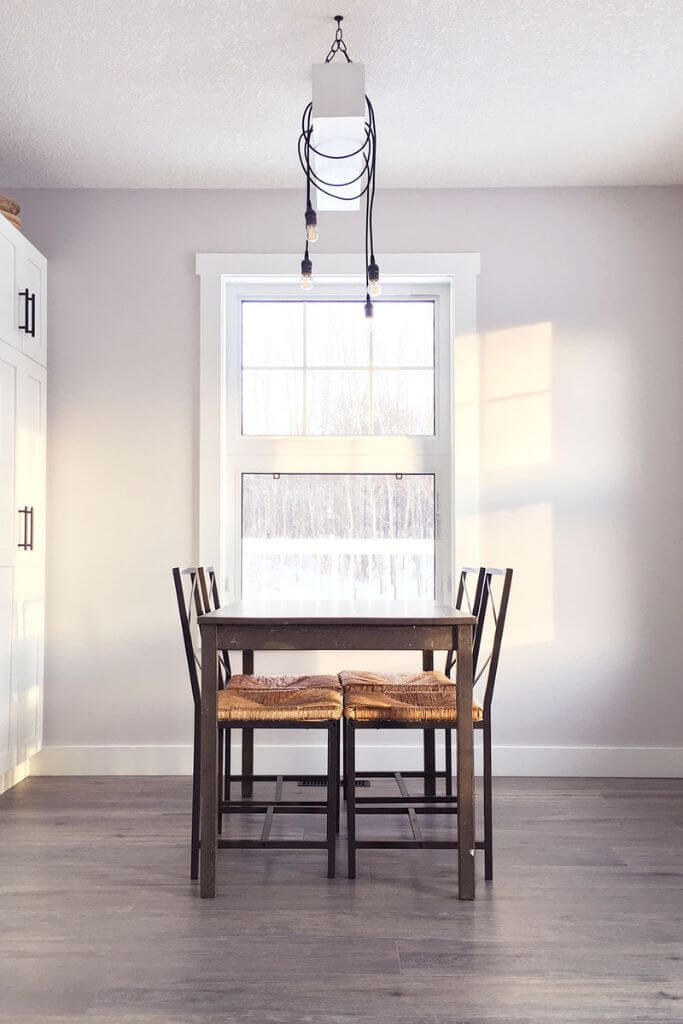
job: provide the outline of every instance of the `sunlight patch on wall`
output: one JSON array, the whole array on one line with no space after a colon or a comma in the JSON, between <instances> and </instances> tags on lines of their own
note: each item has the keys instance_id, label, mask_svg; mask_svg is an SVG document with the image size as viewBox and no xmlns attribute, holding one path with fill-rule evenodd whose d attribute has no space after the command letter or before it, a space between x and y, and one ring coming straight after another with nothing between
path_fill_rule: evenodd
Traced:
<instances>
[{"instance_id":1,"label":"sunlight patch on wall","mask_svg":"<svg viewBox=\"0 0 683 1024\"><path fill-rule=\"evenodd\" d=\"M456 496L455 519L457 564L511 566L516 571L505 642L513 646L544 643L554 639L553 562L553 506L546 473L553 460L552 322L541 322L511 327L461 339L456 360Z\"/></svg>"},{"instance_id":2,"label":"sunlight patch on wall","mask_svg":"<svg viewBox=\"0 0 683 1024\"><path fill-rule=\"evenodd\" d=\"M481 337L480 356L480 393L481 429L480 448L481 470L485 472L551 463L552 459L552 326L548 321L486 333Z\"/></svg>"},{"instance_id":3,"label":"sunlight patch on wall","mask_svg":"<svg viewBox=\"0 0 683 1024\"><path fill-rule=\"evenodd\" d=\"M552 340L552 325L549 321L512 327L483 334L481 340L481 399L485 402L491 400L549 391L551 387L552 362L551 358Z\"/></svg>"}]
</instances>

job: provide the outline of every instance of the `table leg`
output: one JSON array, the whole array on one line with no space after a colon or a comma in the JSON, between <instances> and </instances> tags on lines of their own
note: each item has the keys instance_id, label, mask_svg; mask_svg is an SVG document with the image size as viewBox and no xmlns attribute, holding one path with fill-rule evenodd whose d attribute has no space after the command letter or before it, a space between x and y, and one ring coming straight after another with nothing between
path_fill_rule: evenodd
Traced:
<instances>
[{"instance_id":1,"label":"table leg","mask_svg":"<svg viewBox=\"0 0 683 1024\"><path fill-rule=\"evenodd\" d=\"M205 898L215 898L216 855L217 845L217 732L216 699L218 682L217 647L217 630L215 626L201 625L202 656L201 703L201 801L200 820L201 836L200 859L200 895Z\"/></svg>"},{"instance_id":2,"label":"table leg","mask_svg":"<svg viewBox=\"0 0 683 1024\"><path fill-rule=\"evenodd\" d=\"M457 718L456 724L457 744L458 860L459 899L464 900L473 900L475 895L475 842L474 819L474 734L472 716L473 672L473 625L455 626L454 648L457 652L456 668Z\"/></svg>"},{"instance_id":3,"label":"table leg","mask_svg":"<svg viewBox=\"0 0 683 1024\"><path fill-rule=\"evenodd\" d=\"M352 720L347 720L345 734L345 768L344 775L346 786L347 820L347 867L348 878L352 879L356 878L356 860L355 793L356 784L355 765L355 726Z\"/></svg>"},{"instance_id":4,"label":"table leg","mask_svg":"<svg viewBox=\"0 0 683 1024\"><path fill-rule=\"evenodd\" d=\"M253 782L252 778L254 770L254 729L242 729L242 774L241 793L243 799L253 798ZM254 651L245 649L242 653L242 669L244 674L252 675L254 671Z\"/></svg>"}]
</instances>

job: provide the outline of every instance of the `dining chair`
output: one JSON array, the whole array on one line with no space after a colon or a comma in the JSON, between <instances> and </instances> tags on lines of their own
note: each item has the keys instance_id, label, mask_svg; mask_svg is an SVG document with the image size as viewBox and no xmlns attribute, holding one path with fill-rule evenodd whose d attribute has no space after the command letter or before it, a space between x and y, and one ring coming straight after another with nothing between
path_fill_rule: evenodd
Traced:
<instances>
[{"instance_id":1,"label":"dining chair","mask_svg":"<svg viewBox=\"0 0 683 1024\"><path fill-rule=\"evenodd\" d=\"M219 848L275 848L328 849L328 878L335 875L335 846L339 812L339 735L343 704L341 687L336 676L262 676L253 673L253 651L243 651L243 666L247 671L233 676L227 652L220 652L218 661L217 726L224 742L219 744L218 773L223 785L217 808L218 830L222 833L222 816L230 813L265 814L260 838L218 839ZM243 760L242 774L231 774L231 731L235 727L252 736L255 728L319 729L327 732L327 770L325 776L307 775L307 780L326 785L326 800L283 800L284 783L303 780L301 775L255 774L253 767L253 744ZM173 574L194 707L194 732L190 877L198 878L200 839L201 688L200 683L201 661L198 644L198 618L220 606L215 572L213 567L173 568ZM326 814L326 839L270 839L275 814ZM274 799L253 796L254 782L275 782ZM233 781L242 783L242 800L232 800L231 785Z\"/></svg>"},{"instance_id":2,"label":"dining chair","mask_svg":"<svg viewBox=\"0 0 683 1024\"><path fill-rule=\"evenodd\" d=\"M473 672L476 673L479 652L484 622L480 614L480 608L484 590L485 574L485 568L466 566L461 569L459 576L458 588L456 596L456 607L467 610L477 618L473 641ZM444 758L446 777L446 793L451 796L453 775L452 764L452 755L453 743L452 730L446 729L444 740ZM444 671L446 675L450 680L455 664L455 652L452 650L447 653ZM473 594L470 589L473 577L476 581Z\"/></svg>"},{"instance_id":3,"label":"dining chair","mask_svg":"<svg viewBox=\"0 0 683 1024\"><path fill-rule=\"evenodd\" d=\"M398 686L425 687L455 685L450 678L455 662L454 651L447 652L444 674L434 670L434 653L426 650L423 654L423 671L408 673L393 673L349 671L341 671L338 676L344 690L350 681L357 687L363 684L374 686L381 684ZM436 794L436 780L444 777L445 793L452 795L452 734L450 728L444 731L444 770L436 770L436 729L430 726L422 729L423 757L423 771L379 772L356 772L357 779L385 778L397 778L397 774L405 778L418 778L423 780L425 795L432 796ZM465 566L460 570L456 598L456 607L466 610L478 617L473 644L473 669L475 673L483 623L479 619L479 609L484 589L485 568ZM341 726L345 736L346 718Z\"/></svg>"},{"instance_id":4,"label":"dining chair","mask_svg":"<svg viewBox=\"0 0 683 1024\"><path fill-rule=\"evenodd\" d=\"M344 688L344 776L347 807L348 842L348 875L355 878L356 850L362 848L423 848L456 849L457 841L425 838L419 824L418 815L457 814L457 796L451 793L411 795L403 779L417 773L393 773L399 792L398 796L356 796L355 740L358 729L434 729L446 727L448 733L456 725L456 685L445 675L430 681L402 682L369 680L363 673L356 680L351 672L345 673ZM492 701L499 662L513 573L512 569L485 568L478 607L478 637L477 656L480 660L482 639L489 636L485 628L487 613L492 616L491 649L482 666L474 671L474 686L484 677L482 704L473 698L472 715L474 728L483 731L484 775L484 839L475 843L475 848L485 850L485 880L491 880L493 875L492 767L491 728ZM358 840L356 836L356 815L360 813L379 814L396 814L397 810L407 811L413 840ZM452 656L446 664L452 669Z\"/></svg>"}]
</instances>

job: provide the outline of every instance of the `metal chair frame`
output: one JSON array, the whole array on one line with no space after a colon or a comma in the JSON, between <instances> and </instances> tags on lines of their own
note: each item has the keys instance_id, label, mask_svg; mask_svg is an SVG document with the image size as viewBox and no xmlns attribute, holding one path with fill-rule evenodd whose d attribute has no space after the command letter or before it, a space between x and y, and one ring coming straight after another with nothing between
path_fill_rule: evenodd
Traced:
<instances>
[{"instance_id":1,"label":"metal chair frame","mask_svg":"<svg viewBox=\"0 0 683 1024\"><path fill-rule=\"evenodd\" d=\"M452 752L453 747L452 730L448 729L444 730L444 770L436 770L436 737L438 730L434 727L422 729L423 753L423 771L400 772L382 771L356 773L356 779L411 778L422 779L424 788L424 794L428 796L436 795L437 780L444 779L445 795L452 795L452 781L453 775ZM477 616L484 588L485 569L481 567L467 567L461 568L456 598L456 607L461 608L465 607L470 613ZM480 630L483 625L478 618L473 645L473 668L475 672L481 640ZM434 670L434 656L432 651L424 651L422 661L423 672ZM450 677L455 661L455 652L449 651L446 658L445 674ZM475 592L470 594L470 580L471 576L476 576ZM343 719L342 731L345 738L346 719Z\"/></svg>"},{"instance_id":2,"label":"metal chair frame","mask_svg":"<svg viewBox=\"0 0 683 1024\"><path fill-rule=\"evenodd\" d=\"M223 814L263 812L264 818L259 838L218 839L218 848L245 849L262 848L295 849L328 849L328 878L335 876L336 835L339 823L339 779L340 721L245 721L218 722L219 735L223 733L223 742L218 745L218 773L223 782L222 793L217 808L219 837L222 833ZM201 660L196 650L197 618L221 605L214 567L173 568L173 575L194 707L194 724L190 877L195 881L199 872L200 826L201 692L200 683ZM253 743L254 729L315 729L327 733L327 771L325 775L305 775L306 779L327 785L326 800L282 800L284 782L303 780L301 774L255 774L253 768ZM327 832L325 840L275 840L270 838L275 813L326 814ZM242 729L242 773L231 774L231 729ZM219 652L219 689L225 688L232 675L228 652ZM275 791L272 799L253 796L253 782L275 782ZM253 674L253 651L243 651L243 672ZM232 800L232 782L240 783L242 800Z\"/></svg>"},{"instance_id":3,"label":"metal chair frame","mask_svg":"<svg viewBox=\"0 0 683 1024\"><path fill-rule=\"evenodd\" d=\"M428 791L429 777L426 772L357 772L355 766L355 736L358 729L414 729L433 736L436 727L426 728L418 723L385 721L359 722L344 718L344 778L347 807L348 847L348 876L354 879L356 868L356 850L361 849L458 849L457 840L430 840L423 837L417 815L458 814L457 796L447 789L443 795ZM479 570L464 569L463 573L478 572L477 591L471 609L478 617L473 647L474 685L485 675L482 722L474 722L474 728L483 731L484 777L484 838L475 842L475 848L485 852L485 880L491 880L493 876L492 768L491 727L491 709L513 574L513 569L483 568ZM357 840L356 835L356 814L396 814L398 810L407 812L413 836L412 840ZM399 791L399 796L356 796L355 788L358 778L394 778ZM490 606L494 621L492 649L481 668L477 670L487 611ZM421 795L409 794L404 778L422 778L425 792ZM493 578L502 578L500 599L497 608L493 589ZM447 669L452 671L453 659L449 654ZM451 729L446 731L448 751L450 744ZM434 779L446 774L434 772Z\"/></svg>"}]
</instances>

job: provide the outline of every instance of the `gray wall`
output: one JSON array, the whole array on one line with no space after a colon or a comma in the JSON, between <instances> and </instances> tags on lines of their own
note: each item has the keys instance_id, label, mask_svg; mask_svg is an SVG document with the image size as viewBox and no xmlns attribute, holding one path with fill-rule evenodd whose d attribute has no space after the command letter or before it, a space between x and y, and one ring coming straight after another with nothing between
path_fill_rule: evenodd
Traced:
<instances>
[{"instance_id":1,"label":"gray wall","mask_svg":"<svg viewBox=\"0 0 683 1024\"><path fill-rule=\"evenodd\" d=\"M376 237L381 251L478 251L483 265L479 282L481 466L480 524L484 559L506 560L518 568L509 642L502 661L495 728L500 770L634 774L683 770L681 467L681 354L683 343L683 188L397 191L378 195ZM45 743L55 747L143 744L163 748L190 740L190 707L169 574L170 566L194 559L199 291L193 256L198 251L294 251L301 244L302 195L290 191L19 191L27 235L49 258L49 541ZM362 229L358 215L321 217L321 251L357 251Z\"/></svg>"}]
</instances>

